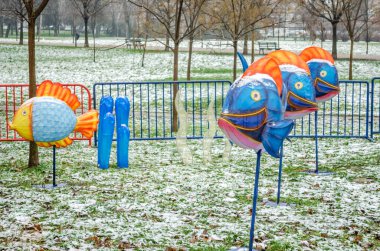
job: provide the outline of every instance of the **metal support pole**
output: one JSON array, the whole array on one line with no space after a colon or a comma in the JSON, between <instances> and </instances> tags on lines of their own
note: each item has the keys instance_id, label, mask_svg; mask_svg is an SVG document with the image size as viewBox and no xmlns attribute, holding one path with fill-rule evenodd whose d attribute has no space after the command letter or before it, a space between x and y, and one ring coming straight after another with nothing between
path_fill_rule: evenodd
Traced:
<instances>
[{"instance_id":1,"label":"metal support pole","mask_svg":"<svg viewBox=\"0 0 380 251\"><path fill-rule=\"evenodd\" d=\"M53 188L57 186L56 181L56 147L54 144L53 149Z\"/></svg>"},{"instance_id":2,"label":"metal support pole","mask_svg":"<svg viewBox=\"0 0 380 251\"><path fill-rule=\"evenodd\" d=\"M259 150L257 153L256 171L255 175L255 179L253 195L253 203L252 212L251 223L250 234L249 247L249 251L255 250L253 248L254 234L255 222L256 214L256 210L258 195L258 189L259 179L260 167L261 151L263 150Z\"/></svg>"},{"instance_id":3,"label":"metal support pole","mask_svg":"<svg viewBox=\"0 0 380 251\"><path fill-rule=\"evenodd\" d=\"M277 200L277 205L279 205L280 201L281 185L282 170L283 150L283 144L282 144L280 152L280 159L279 166L278 183Z\"/></svg>"},{"instance_id":4,"label":"metal support pole","mask_svg":"<svg viewBox=\"0 0 380 251\"><path fill-rule=\"evenodd\" d=\"M318 111L315 111L315 162L316 160L315 167L315 172L317 175L319 171L318 168Z\"/></svg>"}]
</instances>

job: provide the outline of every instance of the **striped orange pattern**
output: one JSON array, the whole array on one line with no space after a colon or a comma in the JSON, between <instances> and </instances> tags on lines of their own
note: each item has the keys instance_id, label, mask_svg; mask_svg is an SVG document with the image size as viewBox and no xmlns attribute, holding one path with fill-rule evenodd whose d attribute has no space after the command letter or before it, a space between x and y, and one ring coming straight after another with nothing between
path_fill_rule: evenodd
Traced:
<instances>
[{"instance_id":1,"label":"striped orange pattern","mask_svg":"<svg viewBox=\"0 0 380 251\"><path fill-rule=\"evenodd\" d=\"M251 76L258 73L264 74L268 74L270 76L275 80L279 95L281 95L282 91L282 79L281 72L279 66L274 59L273 59L269 57L264 57L260 59L251 64L244 73L242 77L249 76Z\"/></svg>"},{"instance_id":2,"label":"striped orange pattern","mask_svg":"<svg viewBox=\"0 0 380 251\"><path fill-rule=\"evenodd\" d=\"M53 82L49 80L44 80L41 84L37 90L37 97L45 96L49 96L54 97L63 101L74 111L80 106L80 103L76 95L71 93L70 89L64 87L59 83L53 83Z\"/></svg>"},{"instance_id":3,"label":"striped orange pattern","mask_svg":"<svg viewBox=\"0 0 380 251\"><path fill-rule=\"evenodd\" d=\"M73 141L69 138L68 137L63 139L62 139L58 141L52 142L36 142L37 145L41 147L48 147L55 146L59 148L61 147L65 147L72 144Z\"/></svg>"},{"instance_id":4,"label":"striped orange pattern","mask_svg":"<svg viewBox=\"0 0 380 251\"><path fill-rule=\"evenodd\" d=\"M306 72L310 74L310 72L309 68L305 62L301 57L294 53L289 51L283 50L277 50L268 54L267 56L271 57L276 60L276 61L279 65L288 64L293 65L305 70Z\"/></svg>"},{"instance_id":5,"label":"striped orange pattern","mask_svg":"<svg viewBox=\"0 0 380 251\"><path fill-rule=\"evenodd\" d=\"M96 129L97 131L98 117L98 113L96 110L92 110L78 117L76 126L74 130L75 131L80 132L83 136L87 138L91 138L93 135L93 133Z\"/></svg>"},{"instance_id":6,"label":"striped orange pattern","mask_svg":"<svg viewBox=\"0 0 380 251\"><path fill-rule=\"evenodd\" d=\"M312 59L322 59L330 61L333 65L334 64L334 60L331 54L327 51L319 47L313 46L305 48L300 54L300 57L306 62L307 62Z\"/></svg>"}]
</instances>

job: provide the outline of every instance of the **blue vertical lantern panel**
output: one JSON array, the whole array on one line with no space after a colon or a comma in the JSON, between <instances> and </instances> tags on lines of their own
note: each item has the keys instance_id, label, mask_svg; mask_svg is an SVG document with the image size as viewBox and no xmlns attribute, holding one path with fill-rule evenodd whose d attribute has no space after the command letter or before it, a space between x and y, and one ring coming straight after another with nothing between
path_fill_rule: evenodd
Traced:
<instances>
[{"instance_id":1,"label":"blue vertical lantern panel","mask_svg":"<svg viewBox=\"0 0 380 251\"><path fill-rule=\"evenodd\" d=\"M103 169L109 168L109 162L113 135L114 131L115 119L112 114L113 110L114 102L113 98L110 96L105 96L101 98L100 105L99 121L98 134L99 139L98 142L98 166Z\"/></svg>"},{"instance_id":2,"label":"blue vertical lantern panel","mask_svg":"<svg viewBox=\"0 0 380 251\"><path fill-rule=\"evenodd\" d=\"M121 124L121 126L117 128L117 166L120 168L127 168L129 164L128 161L129 155L128 153L129 149L130 131L127 125L123 124Z\"/></svg>"},{"instance_id":3,"label":"blue vertical lantern panel","mask_svg":"<svg viewBox=\"0 0 380 251\"><path fill-rule=\"evenodd\" d=\"M130 104L128 98L124 97L117 97L115 104L116 117L117 139L117 163L118 167L123 168L128 167L128 155L130 135L130 131L128 127L129 118Z\"/></svg>"},{"instance_id":4,"label":"blue vertical lantern panel","mask_svg":"<svg viewBox=\"0 0 380 251\"><path fill-rule=\"evenodd\" d=\"M99 135L98 148L98 164L99 168L103 169L107 169L109 167L109 163L112 144L113 132L114 134L115 119L114 115L112 113L108 112L104 117L100 119L100 129L98 135Z\"/></svg>"}]
</instances>

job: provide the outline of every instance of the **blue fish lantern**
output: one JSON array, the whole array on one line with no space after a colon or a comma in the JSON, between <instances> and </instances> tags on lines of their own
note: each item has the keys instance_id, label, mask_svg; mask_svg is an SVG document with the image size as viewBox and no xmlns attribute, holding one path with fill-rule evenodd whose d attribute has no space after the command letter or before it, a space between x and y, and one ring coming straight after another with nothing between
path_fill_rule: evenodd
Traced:
<instances>
[{"instance_id":1,"label":"blue fish lantern","mask_svg":"<svg viewBox=\"0 0 380 251\"><path fill-rule=\"evenodd\" d=\"M339 94L340 90L339 86L338 73L334 63L334 60L331 54L327 51L319 47L313 46L305 49L300 53L300 57L306 62L310 70L311 75L314 85L316 93L316 102L323 102L331 99L338 94Z\"/></svg>"},{"instance_id":2,"label":"blue fish lantern","mask_svg":"<svg viewBox=\"0 0 380 251\"><path fill-rule=\"evenodd\" d=\"M292 129L294 124L293 120L284 120L284 112L285 108L280 97L283 88L281 72L279 66L273 58L265 57L251 64L244 74L231 85L226 97L221 116L218 120L218 125L230 141L243 148L253 149L257 152L261 150L264 150L274 157L279 158L281 145Z\"/></svg>"},{"instance_id":3,"label":"blue fish lantern","mask_svg":"<svg viewBox=\"0 0 380 251\"><path fill-rule=\"evenodd\" d=\"M294 119L299 118L318 110L318 107L316 101L316 97L314 88L310 74L310 71L306 63L299 56L292 52L283 50L278 50L268 54L267 57L273 58L279 66L282 75L283 87L282 98L286 100L286 112L284 117L288 119Z\"/></svg>"}]
</instances>

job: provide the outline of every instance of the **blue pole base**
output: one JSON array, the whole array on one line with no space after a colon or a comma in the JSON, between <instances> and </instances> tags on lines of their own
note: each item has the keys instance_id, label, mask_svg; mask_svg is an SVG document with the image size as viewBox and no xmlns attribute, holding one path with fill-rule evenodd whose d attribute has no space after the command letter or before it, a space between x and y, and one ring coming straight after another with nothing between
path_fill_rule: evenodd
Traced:
<instances>
[{"instance_id":1,"label":"blue pole base","mask_svg":"<svg viewBox=\"0 0 380 251\"><path fill-rule=\"evenodd\" d=\"M300 171L303 173L312 175L327 176L333 175L336 173L334 172L324 171L308 170L303 170L305 171Z\"/></svg>"},{"instance_id":2,"label":"blue pole base","mask_svg":"<svg viewBox=\"0 0 380 251\"><path fill-rule=\"evenodd\" d=\"M284 207L293 207L296 205L294 204L290 204L283 202L278 203L274 201L268 201L264 202L264 205L270 207L279 207L277 206Z\"/></svg>"},{"instance_id":3,"label":"blue pole base","mask_svg":"<svg viewBox=\"0 0 380 251\"><path fill-rule=\"evenodd\" d=\"M54 189L66 186L66 183L62 183L60 184L56 184L55 186L51 184L36 185L32 186L36 188L47 189Z\"/></svg>"}]
</instances>

